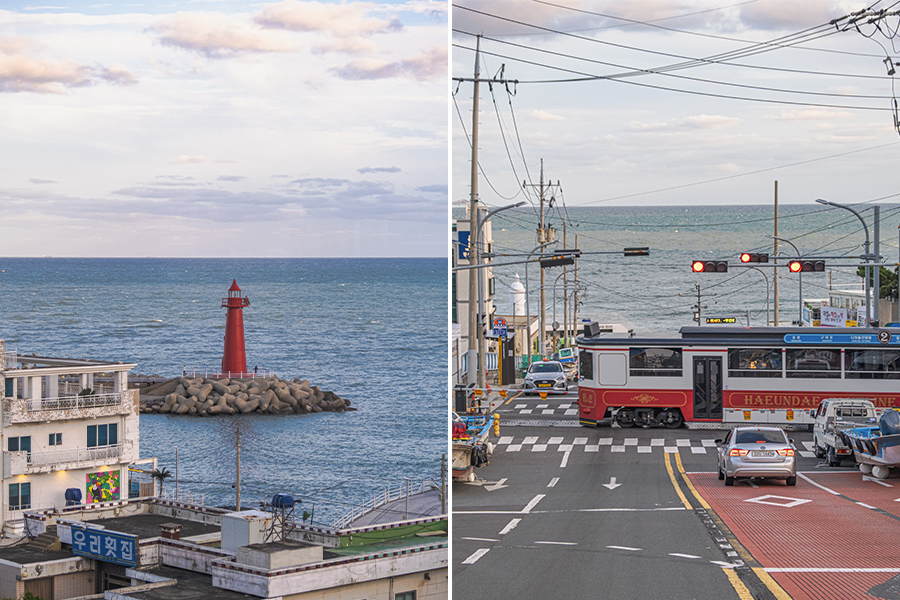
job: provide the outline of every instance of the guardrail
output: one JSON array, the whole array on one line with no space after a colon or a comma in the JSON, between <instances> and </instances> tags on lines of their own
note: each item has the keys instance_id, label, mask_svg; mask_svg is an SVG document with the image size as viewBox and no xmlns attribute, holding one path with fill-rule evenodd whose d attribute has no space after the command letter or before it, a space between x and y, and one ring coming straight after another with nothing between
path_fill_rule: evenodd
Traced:
<instances>
[{"instance_id":1,"label":"guardrail","mask_svg":"<svg viewBox=\"0 0 900 600\"><path fill-rule=\"evenodd\" d=\"M31 467L38 467L63 463L69 463L92 462L90 461L117 459L123 455L123 444L117 444L115 445L90 448L78 448L46 452L31 452L28 462Z\"/></svg>"},{"instance_id":2,"label":"guardrail","mask_svg":"<svg viewBox=\"0 0 900 600\"><path fill-rule=\"evenodd\" d=\"M91 408L120 405L123 401L123 395L120 391L119 393L100 394L96 394L81 396L72 396L53 398L41 398L27 399L26 402L27 412L53 411Z\"/></svg>"},{"instance_id":3,"label":"guardrail","mask_svg":"<svg viewBox=\"0 0 900 600\"><path fill-rule=\"evenodd\" d=\"M371 511L390 502L401 499L408 495L413 495L425 492L435 487L440 488L440 483L429 479L413 484L411 481L408 487L405 483L398 483L396 487L386 487L363 504L350 510L350 511L339 517L333 522L332 527L336 529L343 529L354 520Z\"/></svg>"},{"instance_id":4,"label":"guardrail","mask_svg":"<svg viewBox=\"0 0 900 600\"><path fill-rule=\"evenodd\" d=\"M184 367L183 372L184 377L196 378L200 377L218 379L222 378L235 379L268 379L276 376L274 371L253 369L253 371L241 372L224 371L216 368L206 368Z\"/></svg>"}]
</instances>

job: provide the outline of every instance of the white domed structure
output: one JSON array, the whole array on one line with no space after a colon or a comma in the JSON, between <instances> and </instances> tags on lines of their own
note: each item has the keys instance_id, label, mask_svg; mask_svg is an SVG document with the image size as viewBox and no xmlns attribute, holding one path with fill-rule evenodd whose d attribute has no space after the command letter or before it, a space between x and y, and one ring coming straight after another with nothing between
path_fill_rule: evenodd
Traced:
<instances>
[{"instance_id":1,"label":"white domed structure","mask_svg":"<svg viewBox=\"0 0 900 600\"><path fill-rule=\"evenodd\" d=\"M515 274L514 281L510 286L511 315L517 316L521 316L525 315L526 303L526 288L520 281L518 274Z\"/></svg>"}]
</instances>

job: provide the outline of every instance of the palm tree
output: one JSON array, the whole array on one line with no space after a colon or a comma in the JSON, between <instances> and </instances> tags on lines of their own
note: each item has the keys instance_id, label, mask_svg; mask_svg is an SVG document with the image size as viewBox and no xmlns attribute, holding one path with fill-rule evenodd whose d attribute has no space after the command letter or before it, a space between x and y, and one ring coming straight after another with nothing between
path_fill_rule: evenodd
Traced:
<instances>
[{"instance_id":1,"label":"palm tree","mask_svg":"<svg viewBox=\"0 0 900 600\"><path fill-rule=\"evenodd\" d=\"M159 482L159 490L160 494L162 493L164 482L172 476L171 472L166 468L164 467L160 469L156 469L151 472L151 476Z\"/></svg>"}]
</instances>

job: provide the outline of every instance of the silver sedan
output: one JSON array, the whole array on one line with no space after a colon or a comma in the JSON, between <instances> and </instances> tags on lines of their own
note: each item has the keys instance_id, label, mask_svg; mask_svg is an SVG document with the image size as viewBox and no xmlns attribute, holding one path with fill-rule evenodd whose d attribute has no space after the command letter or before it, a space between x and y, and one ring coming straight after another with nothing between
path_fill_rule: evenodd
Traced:
<instances>
[{"instance_id":1,"label":"silver sedan","mask_svg":"<svg viewBox=\"0 0 900 600\"><path fill-rule=\"evenodd\" d=\"M789 487L796 485L796 471L795 450L792 443L781 429L770 427L737 427L729 432L724 440L715 440L718 447L718 478L725 481L725 485L732 486L736 478L763 478L784 479Z\"/></svg>"},{"instance_id":2,"label":"silver sedan","mask_svg":"<svg viewBox=\"0 0 900 600\"><path fill-rule=\"evenodd\" d=\"M567 381L567 377L561 363L557 361L549 361L545 360L537 362L531 364L526 372L524 384L525 394L529 394L543 391L555 393L564 393L568 390Z\"/></svg>"}]
</instances>

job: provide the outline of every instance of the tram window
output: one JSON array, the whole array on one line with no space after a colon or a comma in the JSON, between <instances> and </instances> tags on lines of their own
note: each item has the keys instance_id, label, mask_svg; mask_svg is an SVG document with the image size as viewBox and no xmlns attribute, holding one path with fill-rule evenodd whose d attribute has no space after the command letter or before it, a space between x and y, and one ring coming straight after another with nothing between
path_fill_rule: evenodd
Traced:
<instances>
[{"instance_id":1,"label":"tram window","mask_svg":"<svg viewBox=\"0 0 900 600\"><path fill-rule=\"evenodd\" d=\"M849 379L900 379L900 350L849 350L845 351L845 377Z\"/></svg>"},{"instance_id":2,"label":"tram window","mask_svg":"<svg viewBox=\"0 0 900 600\"><path fill-rule=\"evenodd\" d=\"M630 348L630 376L639 376L681 377L683 373L682 349L678 348Z\"/></svg>"},{"instance_id":3,"label":"tram window","mask_svg":"<svg viewBox=\"0 0 900 600\"><path fill-rule=\"evenodd\" d=\"M786 351L787 376L795 378L841 378L840 350L824 349L790 349Z\"/></svg>"},{"instance_id":4,"label":"tram window","mask_svg":"<svg viewBox=\"0 0 900 600\"><path fill-rule=\"evenodd\" d=\"M593 371L593 361L594 353L583 349L579 354L579 368L581 377L586 380L593 380L594 376Z\"/></svg>"},{"instance_id":5,"label":"tram window","mask_svg":"<svg viewBox=\"0 0 900 600\"><path fill-rule=\"evenodd\" d=\"M737 348L728 350L728 358L729 376L734 377L782 377L782 353L780 349L760 348Z\"/></svg>"}]
</instances>

